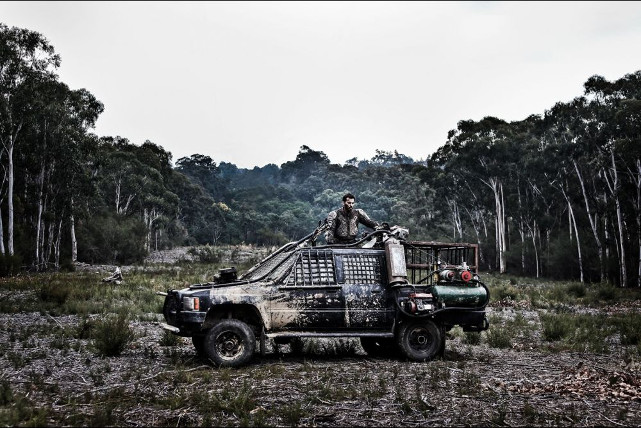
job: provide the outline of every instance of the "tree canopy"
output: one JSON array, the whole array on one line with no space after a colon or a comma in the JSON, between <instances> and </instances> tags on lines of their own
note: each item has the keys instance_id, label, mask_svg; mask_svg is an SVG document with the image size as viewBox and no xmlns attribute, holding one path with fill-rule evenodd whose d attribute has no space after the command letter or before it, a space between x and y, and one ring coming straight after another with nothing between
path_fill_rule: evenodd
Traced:
<instances>
[{"instance_id":1,"label":"tree canopy","mask_svg":"<svg viewBox=\"0 0 641 428\"><path fill-rule=\"evenodd\" d=\"M513 122L490 116L477 120L461 120L428 159L418 161L396 151L377 150L371 159L350 158L343 164L332 164L324 152L303 144L295 160L246 169L200 152L178 159L173 166L171 153L149 140L138 145L121 136L98 137L90 131L105 107L88 90L70 88L55 74L61 60L45 37L33 31L0 25L0 274L11 274L23 269L44 270L63 268L77 262L139 263L150 251L184 245L233 244L279 245L306 235L332 210L340 207L342 194L355 193L357 204L376 220L409 227L412 239L478 243L482 269L527 275L610 282L623 286L641 286L641 70L611 82L595 74L584 83L584 92L569 102L558 102L544 112Z\"/></svg>"}]
</instances>

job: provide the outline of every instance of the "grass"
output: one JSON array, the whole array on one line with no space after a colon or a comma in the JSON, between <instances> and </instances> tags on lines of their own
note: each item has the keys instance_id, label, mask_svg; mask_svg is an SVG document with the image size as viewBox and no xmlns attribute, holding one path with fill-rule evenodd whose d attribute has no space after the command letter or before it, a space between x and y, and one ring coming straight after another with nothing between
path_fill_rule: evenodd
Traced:
<instances>
[{"instance_id":1,"label":"grass","mask_svg":"<svg viewBox=\"0 0 641 428\"><path fill-rule=\"evenodd\" d=\"M130 321L128 313L121 310L118 314L111 314L107 315L97 322L93 330L92 339L93 337L93 343L98 355L109 357L119 356L135 338L134 332L130 326Z\"/></svg>"},{"instance_id":2,"label":"grass","mask_svg":"<svg viewBox=\"0 0 641 428\"><path fill-rule=\"evenodd\" d=\"M148 333L133 330L134 323L160 321L163 299L156 292L212 280L222 263L183 263L173 266L144 267L124 272L124 282L119 285L100 282L105 274L81 272L31 275L0 279L0 312L8 314L40 313L42 323L29 325L12 324L0 325L7 339L0 351L7 370L28 373L18 384L4 378L0 384L0 426L40 426L44 425L105 426L124 425L142 402L146 408L163 409L163 419L153 421L156 426L303 426L332 424L337 414L313 415L314 409L336 406L363 406L359 416L376 421L380 407L391 404L402 421L424 420L452 404L433 400L434 391L471 399L489 394L482 386L484 380L474 366L483 364L483 349L536 349L546 352L591 352L601 354L620 352L638 360L641 355L641 313L603 315L603 310L640 299L640 290L622 290L608 285L548 281L490 275L483 278L490 290L490 329L481 333L467 332L456 326L447 335L477 352L462 355L459 360L437 360L427 363L413 363L391 358L382 372L343 369L341 358L363 358L357 339L317 340L303 339L293 347L298 353L283 364L278 355L241 369L213 369L196 357L188 340L168 333L155 336L155 341L144 341ZM453 424L506 424L518 413L524 425L550 423L550 415L526 401L512 408L497 405L487 411L485 421L471 421L460 415L451 415ZM81 393L61 393L61 385L49 381L46 372L36 370L50 352L56 355L60 365L42 370L64 370L64 361L83 354L85 370L73 377ZM111 369L125 353L144 359L149 372L129 372L118 376ZM275 378L290 381L290 396L282 398L268 388ZM57 394L64 396L54 403L43 404L37 399ZM218 254L211 250L200 255L205 260L217 261ZM60 317L75 316L76 323L63 324L57 321ZM264 404L265 395L275 395L268 406ZM157 394L161 390L171 390L171 394ZM248 266L237 266L240 274ZM48 347L39 346L47 338Z\"/></svg>"}]
</instances>

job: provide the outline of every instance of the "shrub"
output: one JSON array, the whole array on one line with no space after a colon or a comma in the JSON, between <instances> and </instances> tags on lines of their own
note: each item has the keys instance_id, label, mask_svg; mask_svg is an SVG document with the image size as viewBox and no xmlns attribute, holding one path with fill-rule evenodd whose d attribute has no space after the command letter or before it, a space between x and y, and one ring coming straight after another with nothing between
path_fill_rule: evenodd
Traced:
<instances>
[{"instance_id":1,"label":"shrub","mask_svg":"<svg viewBox=\"0 0 641 428\"><path fill-rule=\"evenodd\" d=\"M134 333L129 324L129 316L124 312L120 312L117 316L111 315L96 323L93 334L94 345L99 355L106 356L119 356L134 339Z\"/></svg>"},{"instance_id":2,"label":"shrub","mask_svg":"<svg viewBox=\"0 0 641 428\"><path fill-rule=\"evenodd\" d=\"M613 285L609 284L601 284L597 289L597 298L601 300L610 301L614 300L617 296L617 290Z\"/></svg>"},{"instance_id":3,"label":"shrub","mask_svg":"<svg viewBox=\"0 0 641 428\"><path fill-rule=\"evenodd\" d=\"M13 398L13 393L11 387L11 386L7 380L3 380L1 384L0 385L0 404L1 406L5 406L13 402L14 396Z\"/></svg>"},{"instance_id":4,"label":"shrub","mask_svg":"<svg viewBox=\"0 0 641 428\"><path fill-rule=\"evenodd\" d=\"M160 346L175 346L179 344L180 342L180 337L175 334L172 333L164 330L163 335L159 341Z\"/></svg>"},{"instance_id":5,"label":"shrub","mask_svg":"<svg viewBox=\"0 0 641 428\"><path fill-rule=\"evenodd\" d=\"M465 344L474 345L479 345L481 342L481 334L478 332L465 332L464 338L463 341Z\"/></svg>"},{"instance_id":6,"label":"shrub","mask_svg":"<svg viewBox=\"0 0 641 428\"><path fill-rule=\"evenodd\" d=\"M220 249L207 245L200 247L193 247L188 250L188 254L192 255L199 261L203 263L220 263L223 257L223 253Z\"/></svg>"},{"instance_id":7,"label":"shrub","mask_svg":"<svg viewBox=\"0 0 641 428\"><path fill-rule=\"evenodd\" d=\"M494 328L491 323L490 328L486 333L486 339L489 346L495 348L504 349L512 347L512 331L508 328L504 328L499 325L495 325Z\"/></svg>"},{"instance_id":8,"label":"shrub","mask_svg":"<svg viewBox=\"0 0 641 428\"><path fill-rule=\"evenodd\" d=\"M543 328L543 335L545 339L550 342L561 340L569 335L574 329L574 325L572 317L566 314L541 314L540 317Z\"/></svg>"},{"instance_id":9,"label":"shrub","mask_svg":"<svg viewBox=\"0 0 641 428\"><path fill-rule=\"evenodd\" d=\"M635 315L619 319L617 323L620 336L621 344L624 345L639 345L641 342L641 317L639 314L635 314Z\"/></svg>"},{"instance_id":10,"label":"shrub","mask_svg":"<svg viewBox=\"0 0 641 428\"><path fill-rule=\"evenodd\" d=\"M38 296L42 302L49 302L61 305L65 303L71 293L71 288L69 285L58 282L48 282L39 289Z\"/></svg>"},{"instance_id":11,"label":"shrub","mask_svg":"<svg viewBox=\"0 0 641 428\"><path fill-rule=\"evenodd\" d=\"M584 284L578 283L572 283L567 287L567 292L575 297L580 298L586 296L586 288Z\"/></svg>"}]
</instances>

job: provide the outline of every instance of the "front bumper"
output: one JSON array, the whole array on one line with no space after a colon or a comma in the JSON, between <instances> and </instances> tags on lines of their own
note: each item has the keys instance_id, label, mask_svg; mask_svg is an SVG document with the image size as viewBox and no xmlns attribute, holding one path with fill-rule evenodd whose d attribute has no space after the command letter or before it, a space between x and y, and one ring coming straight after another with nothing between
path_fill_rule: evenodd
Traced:
<instances>
[{"instance_id":1,"label":"front bumper","mask_svg":"<svg viewBox=\"0 0 641 428\"><path fill-rule=\"evenodd\" d=\"M164 329L172 332L181 336L190 336L201 331L201 330L206 318L206 312L194 311L181 311L177 313L174 312L169 315L171 315L167 320L172 324L166 323L158 323Z\"/></svg>"},{"instance_id":2,"label":"front bumper","mask_svg":"<svg viewBox=\"0 0 641 428\"><path fill-rule=\"evenodd\" d=\"M180 333L180 329L178 327L172 326L166 323L159 323L159 326L163 329L167 331L169 331L173 333L178 334Z\"/></svg>"}]
</instances>

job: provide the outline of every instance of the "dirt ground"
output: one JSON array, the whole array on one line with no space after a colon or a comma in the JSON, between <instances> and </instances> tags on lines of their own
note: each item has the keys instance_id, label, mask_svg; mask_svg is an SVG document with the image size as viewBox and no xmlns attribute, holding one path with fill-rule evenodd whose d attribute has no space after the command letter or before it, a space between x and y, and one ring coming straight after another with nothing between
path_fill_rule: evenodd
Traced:
<instances>
[{"instance_id":1,"label":"dirt ground","mask_svg":"<svg viewBox=\"0 0 641 428\"><path fill-rule=\"evenodd\" d=\"M145 321L134 321L135 340L120 357L98 357L89 338L76 338L84 320L74 315L54 317L43 313L0 314L0 425L95 426L590 426L641 426L641 363L637 354L613 345L609 354L548 351L538 332L524 340L515 340L509 349L491 348L485 343L468 345L461 334L448 337L444 358L422 364L397 358L376 358L368 356L355 339L307 341L307 350L292 353L290 346L269 344L267 355L256 354L250 365L237 369L219 369L197 355L188 338L163 347L162 314L148 314ZM152 256L146 263L167 262L189 258L185 248ZM516 308L488 308L500 317L514 317ZM109 274L115 266L78 266L83 269ZM532 324L539 318L535 311L518 311Z\"/></svg>"},{"instance_id":2,"label":"dirt ground","mask_svg":"<svg viewBox=\"0 0 641 428\"><path fill-rule=\"evenodd\" d=\"M444 359L425 363L408 362L397 358L371 358L356 344L352 352L323 355L290 353L288 345L272 347L265 357L257 354L249 366L238 369L217 369L197 355L187 338L172 346L161 346L162 331L154 321L133 322L137 339L120 357L98 358L87 339L63 338L63 332L78 328L81 319L74 316L54 317L37 313L0 314L1 382L5 391L9 385L15 401L18 396L35 408L46 409L47 425L184 426L202 425L345 426L639 426L641 422L641 365L622 354L552 353L527 349L527 344L516 349L494 349L483 345L467 345L457 336L448 340ZM248 399L237 403L243 393ZM3 406L1 412L7 412L11 406Z\"/></svg>"}]
</instances>

